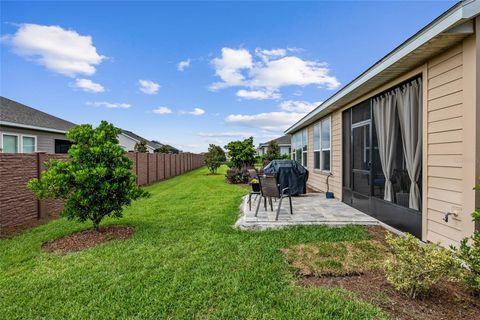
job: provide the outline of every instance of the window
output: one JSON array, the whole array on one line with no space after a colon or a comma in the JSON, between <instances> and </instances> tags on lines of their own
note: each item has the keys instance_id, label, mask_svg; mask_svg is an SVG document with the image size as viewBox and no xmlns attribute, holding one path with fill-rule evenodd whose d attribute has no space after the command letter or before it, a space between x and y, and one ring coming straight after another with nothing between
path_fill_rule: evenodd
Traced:
<instances>
[{"instance_id":1,"label":"window","mask_svg":"<svg viewBox=\"0 0 480 320\"><path fill-rule=\"evenodd\" d=\"M307 151L308 145L308 138L307 129L304 129L302 132L302 165L305 167L307 167L308 163L308 155Z\"/></svg>"},{"instance_id":2,"label":"window","mask_svg":"<svg viewBox=\"0 0 480 320\"><path fill-rule=\"evenodd\" d=\"M37 151L37 137L29 135L22 135L11 133L3 133L1 143L1 152L6 153L32 153Z\"/></svg>"},{"instance_id":3,"label":"window","mask_svg":"<svg viewBox=\"0 0 480 320\"><path fill-rule=\"evenodd\" d=\"M69 152L68 151L70 147L72 144L72 142L68 140L55 139L55 153L65 154Z\"/></svg>"},{"instance_id":4,"label":"window","mask_svg":"<svg viewBox=\"0 0 480 320\"><path fill-rule=\"evenodd\" d=\"M36 151L36 137L34 136L22 136L22 152L25 153L32 153Z\"/></svg>"},{"instance_id":5,"label":"window","mask_svg":"<svg viewBox=\"0 0 480 320\"><path fill-rule=\"evenodd\" d=\"M305 167L307 166L307 160L308 158L307 153L308 145L307 147L308 142L307 137L307 129L298 132L293 135L292 140L292 160L295 160L301 164Z\"/></svg>"},{"instance_id":6,"label":"window","mask_svg":"<svg viewBox=\"0 0 480 320\"><path fill-rule=\"evenodd\" d=\"M2 139L2 149L4 153L18 153L19 147L18 149L19 140L18 142L18 137L17 135L7 134L3 134Z\"/></svg>"},{"instance_id":7,"label":"window","mask_svg":"<svg viewBox=\"0 0 480 320\"><path fill-rule=\"evenodd\" d=\"M313 137L314 141L314 169L325 171L331 171L331 121L330 117L328 117L315 124L314 127Z\"/></svg>"},{"instance_id":8,"label":"window","mask_svg":"<svg viewBox=\"0 0 480 320\"><path fill-rule=\"evenodd\" d=\"M328 171L330 171L331 163L331 127L330 118L327 118L321 122L321 155L322 153L321 162L321 170Z\"/></svg>"}]
</instances>

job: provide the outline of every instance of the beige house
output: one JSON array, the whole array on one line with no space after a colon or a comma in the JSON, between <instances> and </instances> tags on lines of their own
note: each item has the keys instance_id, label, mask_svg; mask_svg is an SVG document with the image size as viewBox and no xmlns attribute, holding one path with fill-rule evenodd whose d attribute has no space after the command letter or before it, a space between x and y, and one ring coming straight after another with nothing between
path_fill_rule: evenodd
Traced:
<instances>
[{"instance_id":1,"label":"beige house","mask_svg":"<svg viewBox=\"0 0 480 320\"><path fill-rule=\"evenodd\" d=\"M460 2L399 46L287 130L292 136L292 158L302 163L310 171L309 188L326 192L328 175L329 187L336 198L398 229L410 232L425 241L439 242L444 245L457 244L464 237L472 234L476 227L470 215L480 204L480 200L472 189L480 175L480 59L480 0Z\"/></svg>"}]
</instances>

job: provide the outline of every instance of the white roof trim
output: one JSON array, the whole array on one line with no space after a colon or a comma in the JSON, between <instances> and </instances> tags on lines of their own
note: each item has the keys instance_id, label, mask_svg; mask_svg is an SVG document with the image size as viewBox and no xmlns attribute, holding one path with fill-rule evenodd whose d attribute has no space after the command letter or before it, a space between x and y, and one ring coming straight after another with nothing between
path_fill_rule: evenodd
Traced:
<instances>
[{"instance_id":1,"label":"white roof trim","mask_svg":"<svg viewBox=\"0 0 480 320\"><path fill-rule=\"evenodd\" d=\"M0 125L8 126L13 127L21 128L30 129L41 131L45 131L49 132L60 133L64 134L68 131L49 128L35 126L16 123L0 120Z\"/></svg>"},{"instance_id":2,"label":"white roof trim","mask_svg":"<svg viewBox=\"0 0 480 320\"><path fill-rule=\"evenodd\" d=\"M351 82L309 113L286 130L285 133L291 133L303 127L304 123L310 120L343 97L357 88L369 80L373 78L392 65L424 44L432 39L439 34L447 30L460 22L470 19L480 13L480 0L473 0L459 3L446 12L395 49Z\"/></svg>"},{"instance_id":3,"label":"white roof trim","mask_svg":"<svg viewBox=\"0 0 480 320\"><path fill-rule=\"evenodd\" d=\"M140 140L134 138L127 134L123 132L120 133L120 134L136 142L140 142ZM152 147L147 144L146 145L147 149L149 149L155 151L155 148Z\"/></svg>"}]
</instances>

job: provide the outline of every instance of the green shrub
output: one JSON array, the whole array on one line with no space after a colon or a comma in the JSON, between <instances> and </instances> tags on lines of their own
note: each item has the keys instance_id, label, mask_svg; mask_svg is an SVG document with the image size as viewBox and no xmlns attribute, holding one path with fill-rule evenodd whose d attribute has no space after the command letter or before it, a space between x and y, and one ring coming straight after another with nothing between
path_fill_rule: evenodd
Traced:
<instances>
[{"instance_id":1,"label":"green shrub","mask_svg":"<svg viewBox=\"0 0 480 320\"><path fill-rule=\"evenodd\" d=\"M421 245L415 237L409 234L404 237L393 237L389 232L386 239L393 252L393 256L387 259L384 266L388 281L398 290L408 294L409 297L414 298L421 294L425 294L433 285L441 280L450 278L458 274L458 269L456 261L452 252L433 244L429 244Z\"/></svg>"},{"instance_id":2,"label":"green shrub","mask_svg":"<svg viewBox=\"0 0 480 320\"><path fill-rule=\"evenodd\" d=\"M146 140L142 140L140 141L135 143L134 150L134 151L142 153L146 153L147 151L147 142Z\"/></svg>"},{"instance_id":3,"label":"green shrub","mask_svg":"<svg viewBox=\"0 0 480 320\"><path fill-rule=\"evenodd\" d=\"M117 137L122 131L103 120L95 130L91 125L80 125L73 128L66 135L74 143L68 151L69 161L52 160L46 163L47 170L43 173L41 179L32 179L27 186L40 198L53 198L64 199L64 208L61 214L70 219L75 219L82 222L88 220L92 221L94 228L98 231L101 220L106 216L121 217L123 207L128 205L134 200L148 195L148 193L136 185L135 176L131 171L132 161L125 156L124 151L119 145Z\"/></svg>"},{"instance_id":4,"label":"green shrub","mask_svg":"<svg viewBox=\"0 0 480 320\"><path fill-rule=\"evenodd\" d=\"M217 170L221 165L223 163L227 160L226 159L225 153L221 147L213 144L210 144L208 150L208 151L205 155L205 163L207 167L212 174L215 174Z\"/></svg>"},{"instance_id":5,"label":"green shrub","mask_svg":"<svg viewBox=\"0 0 480 320\"><path fill-rule=\"evenodd\" d=\"M462 260L465 265L461 273L462 277L461 277L468 289L475 295L480 295L480 231L476 231L471 238L464 238L461 242L459 249L457 250L457 254L458 258Z\"/></svg>"},{"instance_id":6,"label":"green shrub","mask_svg":"<svg viewBox=\"0 0 480 320\"><path fill-rule=\"evenodd\" d=\"M480 231L477 230L472 237L468 238L464 238L461 242L459 247L456 252L458 257L464 264L464 268L462 268L462 279L469 290L475 295L480 295ZM476 208L478 209L472 213L473 221L480 221L480 209ZM480 185L476 185L473 190L480 191Z\"/></svg>"},{"instance_id":7,"label":"green shrub","mask_svg":"<svg viewBox=\"0 0 480 320\"><path fill-rule=\"evenodd\" d=\"M231 168L236 168L240 169L246 167L250 167L254 166L256 153L253 143L253 136L242 141L233 141L227 144L225 148L228 152L229 162L226 163Z\"/></svg>"}]
</instances>

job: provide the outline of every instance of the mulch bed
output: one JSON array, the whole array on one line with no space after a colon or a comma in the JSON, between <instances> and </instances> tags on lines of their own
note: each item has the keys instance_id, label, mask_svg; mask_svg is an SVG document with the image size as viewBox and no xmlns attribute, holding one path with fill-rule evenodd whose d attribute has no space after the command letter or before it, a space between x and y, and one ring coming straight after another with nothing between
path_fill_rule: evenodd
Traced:
<instances>
[{"instance_id":1,"label":"mulch bed","mask_svg":"<svg viewBox=\"0 0 480 320\"><path fill-rule=\"evenodd\" d=\"M428 296L412 299L394 289L394 287L387 282L384 272L378 269L369 271L357 276L323 277L308 276L299 278L297 284L303 286L311 286L333 288L341 288L355 293L357 297L382 309L394 319L406 320L415 319L446 319L450 320L457 319L480 319L480 298L472 296L464 289L460 283L445 282L437 285L432 288ZM385 239L386 230L381 227L376 226L374 227L369 227L369 231L375 240L385 243Z\"/></svg>"},{"instance_id":2,"label":"mulch bed","mask_svg":"<svg viewBox=\"0 0 480 320\"><path fill-rule=\"evenodd\" d=\"M113 240L125 240L131 238L134 232L134 228L130 226L109 226L107 227L102 227L99 232L92 229L79 232L57 239L46 242L42 246L43 251L53 253L63 254L67 253L80 251L100 244L109 242Z\"/></svg>"}]
</instances>

